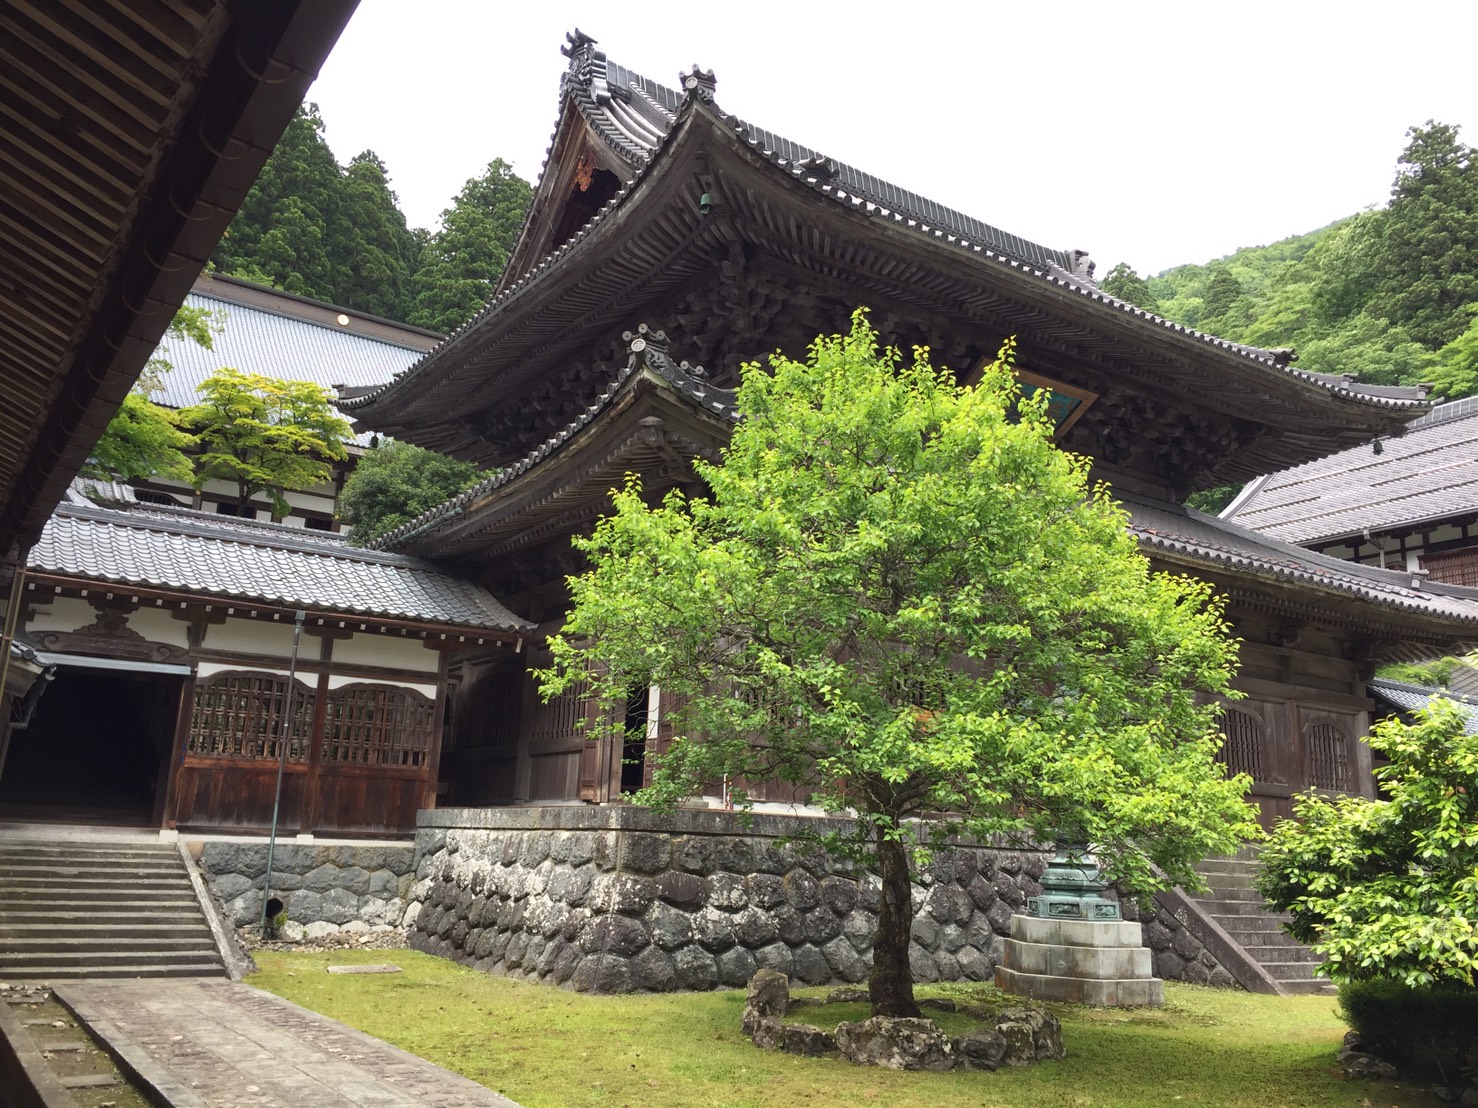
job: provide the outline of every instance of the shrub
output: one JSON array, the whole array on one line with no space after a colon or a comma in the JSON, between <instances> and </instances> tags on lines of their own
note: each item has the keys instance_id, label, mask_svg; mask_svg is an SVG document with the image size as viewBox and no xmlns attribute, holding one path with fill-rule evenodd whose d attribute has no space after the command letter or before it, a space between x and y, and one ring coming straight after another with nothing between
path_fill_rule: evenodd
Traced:
<instances>
[{"instance_id":1,"label":"shrub","mask_svg":"<svg viewBox=\"0 0 1478 1108\"><path fill-rule=\"evenodd\" d=\"M1449 1085L1459 1083L1465 1070L1472 1079L1472 1068L1478 1061L1478 988L1452 984L1415 987L1388 978L1346 982L1339 988L1339 1004L1344 1018L1363 1039L1368 1050L1402 1070L1404 1075L1436 1078Z\"/></svg>"}]
</instances>

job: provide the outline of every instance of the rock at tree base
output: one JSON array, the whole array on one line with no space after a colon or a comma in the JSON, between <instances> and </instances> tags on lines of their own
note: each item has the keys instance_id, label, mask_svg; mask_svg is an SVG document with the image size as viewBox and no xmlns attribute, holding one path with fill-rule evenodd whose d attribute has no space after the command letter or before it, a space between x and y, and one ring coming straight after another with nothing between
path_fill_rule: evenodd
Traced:
<instances>
[{"instance_id":1,"label":"rock at tree base","mask_svg":"<svg viewBox=\"0 0 1478 1108\"><path fill-rule=\"evenodd\" d=\"M1004 1064L1015 1066L1029 1065L1043 1059L1059 1059L1065 1056L1060 1024L1056 1017L1042 1010L1017 1007L1004 1009L999 1014L997 1030L1004 1038L1006 1045Z\"/></svg>"},{"instance_id":2,"label":"rock at tree base","mask_svg":"<svg viewBox=\"0 0 1478 1108\"><path fill-rule=\"evenodd\" d=\"M760 1020L770 1017L778 1018L786 1014L789 1007L788 977L776 970L765 968L757 971L749 980L741 1026L744 1034L754 1036Z\"/></svg>"},{"instance_id":3,"label":"rock at tree base","mask_svg":"<svg viewBox=\"0 0 1478 1108\"><path fill-rule=\"evenodd\" d=\"M863 1021L841 1023L836 1028L836 1047L844 1057L857 1064L881 1066L899 1070L948 1070L955 1064L949 1037L930 1019L875 1016Z\"/></svg>"},{"instance_id":4,"label":"rock at tree base","mask_svg":"<svg viewBox=\"0 0 1478 1108\"><path fill-rule=\"evenodd\" d=\"M958 1068L987 1070L994 1071L1001 1066L1007 1051L1007 1040L998 1030L983 1029L960 1035L951 1041Z\"/></svg>"},{"instance_id":5,"label":"rock at tree base","mask_svg":"<svg viewBox=\"0 0 1478 1108\"><path fill-rule=\"evenodd\" d=\"M757 1016L750 1018L751 1009L746 1008L745 1023L746 1033L750 1035L754 1045L763 1049L774 1050L781 1049L784 1039L784 1026L779 1018L774 1016Z\"/></svg>"},{"instance_id":6,"label":"rock at tree base","mask_svg":"<svg viewBox=\"0 0 1478 1108\"><path fill-rule=\"evenodd\" d=\"M837 1048L835 1035L811 1025L783 1025L781 1049L787 1053L805 1056L820 1056L835 1052Z\"/></svg>"}]
</instances>

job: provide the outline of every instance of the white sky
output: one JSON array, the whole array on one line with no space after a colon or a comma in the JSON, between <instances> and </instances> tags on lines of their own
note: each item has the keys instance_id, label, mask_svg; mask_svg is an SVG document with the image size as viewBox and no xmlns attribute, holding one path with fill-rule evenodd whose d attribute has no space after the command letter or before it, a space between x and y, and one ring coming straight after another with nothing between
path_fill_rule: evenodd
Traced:
<instances>
[{"instance_id":1,"label":"white sky","mask_svg":"<svg viewBox=\"0 0 1478 1108\"><path fill-rule=\"evenodd\" d=\"M1406 128L1431 118L1464 126L1463 138L1478 144L1478 80L1472 58L1478 27L1476 0L1408 0L1404 4L1306 1L1011 0L816 3L811 0L496 3L492 0L363 0L308 96L322 108L328 141L341 163L368 147L383 157L411 226L433 226L463 182L498 156L535 182L554 126L564 33L578 25L614 60L667 85L695 63L716 72L718 103L730 113L1048 247L1089 250L1101 277L1120 259L1147 273L1301 233L1386 199Z\"/></svg>"}]
</instances>

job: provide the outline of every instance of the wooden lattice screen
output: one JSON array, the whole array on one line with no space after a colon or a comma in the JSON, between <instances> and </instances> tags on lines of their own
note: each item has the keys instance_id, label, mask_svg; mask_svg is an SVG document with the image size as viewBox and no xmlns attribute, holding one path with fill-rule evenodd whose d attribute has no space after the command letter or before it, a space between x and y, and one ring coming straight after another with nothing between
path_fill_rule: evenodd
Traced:
<instances>
[{"instance_id":1,"label":"wooden lattice screen","mask_svg":"<svg viewBox=\"0 0 1478 1108\"><path fill-rule=\"evenodd\" d=\"M280 757L284 714L287 709L289 678L269 673L227 672L212 676L196 686L187 749L193 755L277 761ZM313 710L314 692L298 683L292 693L292 723L286 758L292 762L306 762Z\"/></svg>"},{"instance_id":2,"label":"wooden lattice screen","mask_svg":"<svg viewBox=\"0 0 1478 1108\"><path fill-rule=\"evenodd\" d=\"M1310 764L1310 782L1314 787L1340 791L1349 791L1351 786L1348 745L1348 736L1342 728L1330 723L1314 723L1305 730L1305 742Z\"/></svg>"},{"instance_id":3,"label":"wooden lattice screen","mask_svg":"<svg viewBox=\"0 0 1478 1108\"><path fill-rule=\"evenodd\" d=\"M327 699L321 761L334 764L421 767L427 763L432 739L435 702L414 690L385 685L355 683L332 690Z\"/></svg>"},{"instance_id":4,"label":"wooden lattice screen","mask_svg":"<svg viewBox=\"0 0 1478 1108\"><path fill-rule=\"evenodd\" d=\"M1234 708L1223 708L1222 727L1225 741L1216 758L1227 766L1228 774L1246 773L1255 780L1263 780L1262 752L1264 728L1262 722L1250 713Z\"/></svg>"},{"instance_id":5,"label":"wooden lattice screen","mask_svg":"<svg viewBox=\"0 0 1478 1108\"><path fill-rule=\"evenodd\" d=\"M1478 549L1466 549L1436 554L1426 554L1422 556L1422 567L1429 571L1432 581L1470 586L1478 586Z\"/></svg>"},{"instance_id":6,"label":"wooden lattice screen","mask_svg":"<svg viewBox=\"0 0 1478 1108\"><path fill-rule=\"evenodd\" d=\"M531 742L536 745L554 744L562 740L589 738L584 722L590 710L590 691L586 682L579 682L547 702L541 702L535 710L530 733Z\"/></svg>"}]
</instances>

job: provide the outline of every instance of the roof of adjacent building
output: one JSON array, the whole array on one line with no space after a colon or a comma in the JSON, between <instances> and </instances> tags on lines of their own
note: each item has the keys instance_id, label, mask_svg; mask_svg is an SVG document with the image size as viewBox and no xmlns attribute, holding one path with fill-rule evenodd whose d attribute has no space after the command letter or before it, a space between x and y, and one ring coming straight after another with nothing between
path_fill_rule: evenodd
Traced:
<instances>
[{"instance_id":1,"label":"roof of adjacent building","mask_svg":"<svg viewBox=\"0 0 1478 1108\"><path fill-rule=\"evenodd\" d=\"M442 339L438 333L228 277L214 276L197 279L185 304L217 313L220 325L210 350L188 339L166 339L158 353L172 368L162 375L162 388L150 398L174 409L198 403L197 387L222 366L274 378L310 381L331 390L341 386L349 390L382 386Z\"/></svg>"},{"instance_id":2,"label":"roof of adjacent building","mask_svg":"<svg viewBox=\"0 0 1478 1108\"><path fill-rule=\"evenodd\" d=\"M1316 544L1378 532L1431 525L1445 519L1478 513L1478 400L1477 396L1440 405L1409 425L1403 435L1381 439L1254 480L1222 513L1223 518L1293 543Z\"/></svg>"},{"instance_id":3,"label":"roof of adjacent building","mask_svg":"<svg viewBox=\"0 0 1478 1108\"><path fill-rule=\"evenodd\" d=\"M1459 706L1466 719L1465 734L1478 734L1478 700L1468 696L1457 694L1452 690L1410 684L1378 677L1367 684L1367 689L1376 700L1384 703L1403 715L1410 715L1428 708L1433 700L1439 698L1450 700Z\"/></svg>"},{"instance_id":4,"label":"roof of adjacent building","mask_svg":"<svg viewBox=\"0 0 1478 1108\"><path fill-rule=\"evenodd\" d=\"M445 569L415 558L352 547L338 534L151 505L123 508L63 503L47 524L27 560L30 572L187 593L201 600L215 598L374 618L509 632L525 631L531 626L507 610L487 590Z\"/></svg>"}]
</instances>

